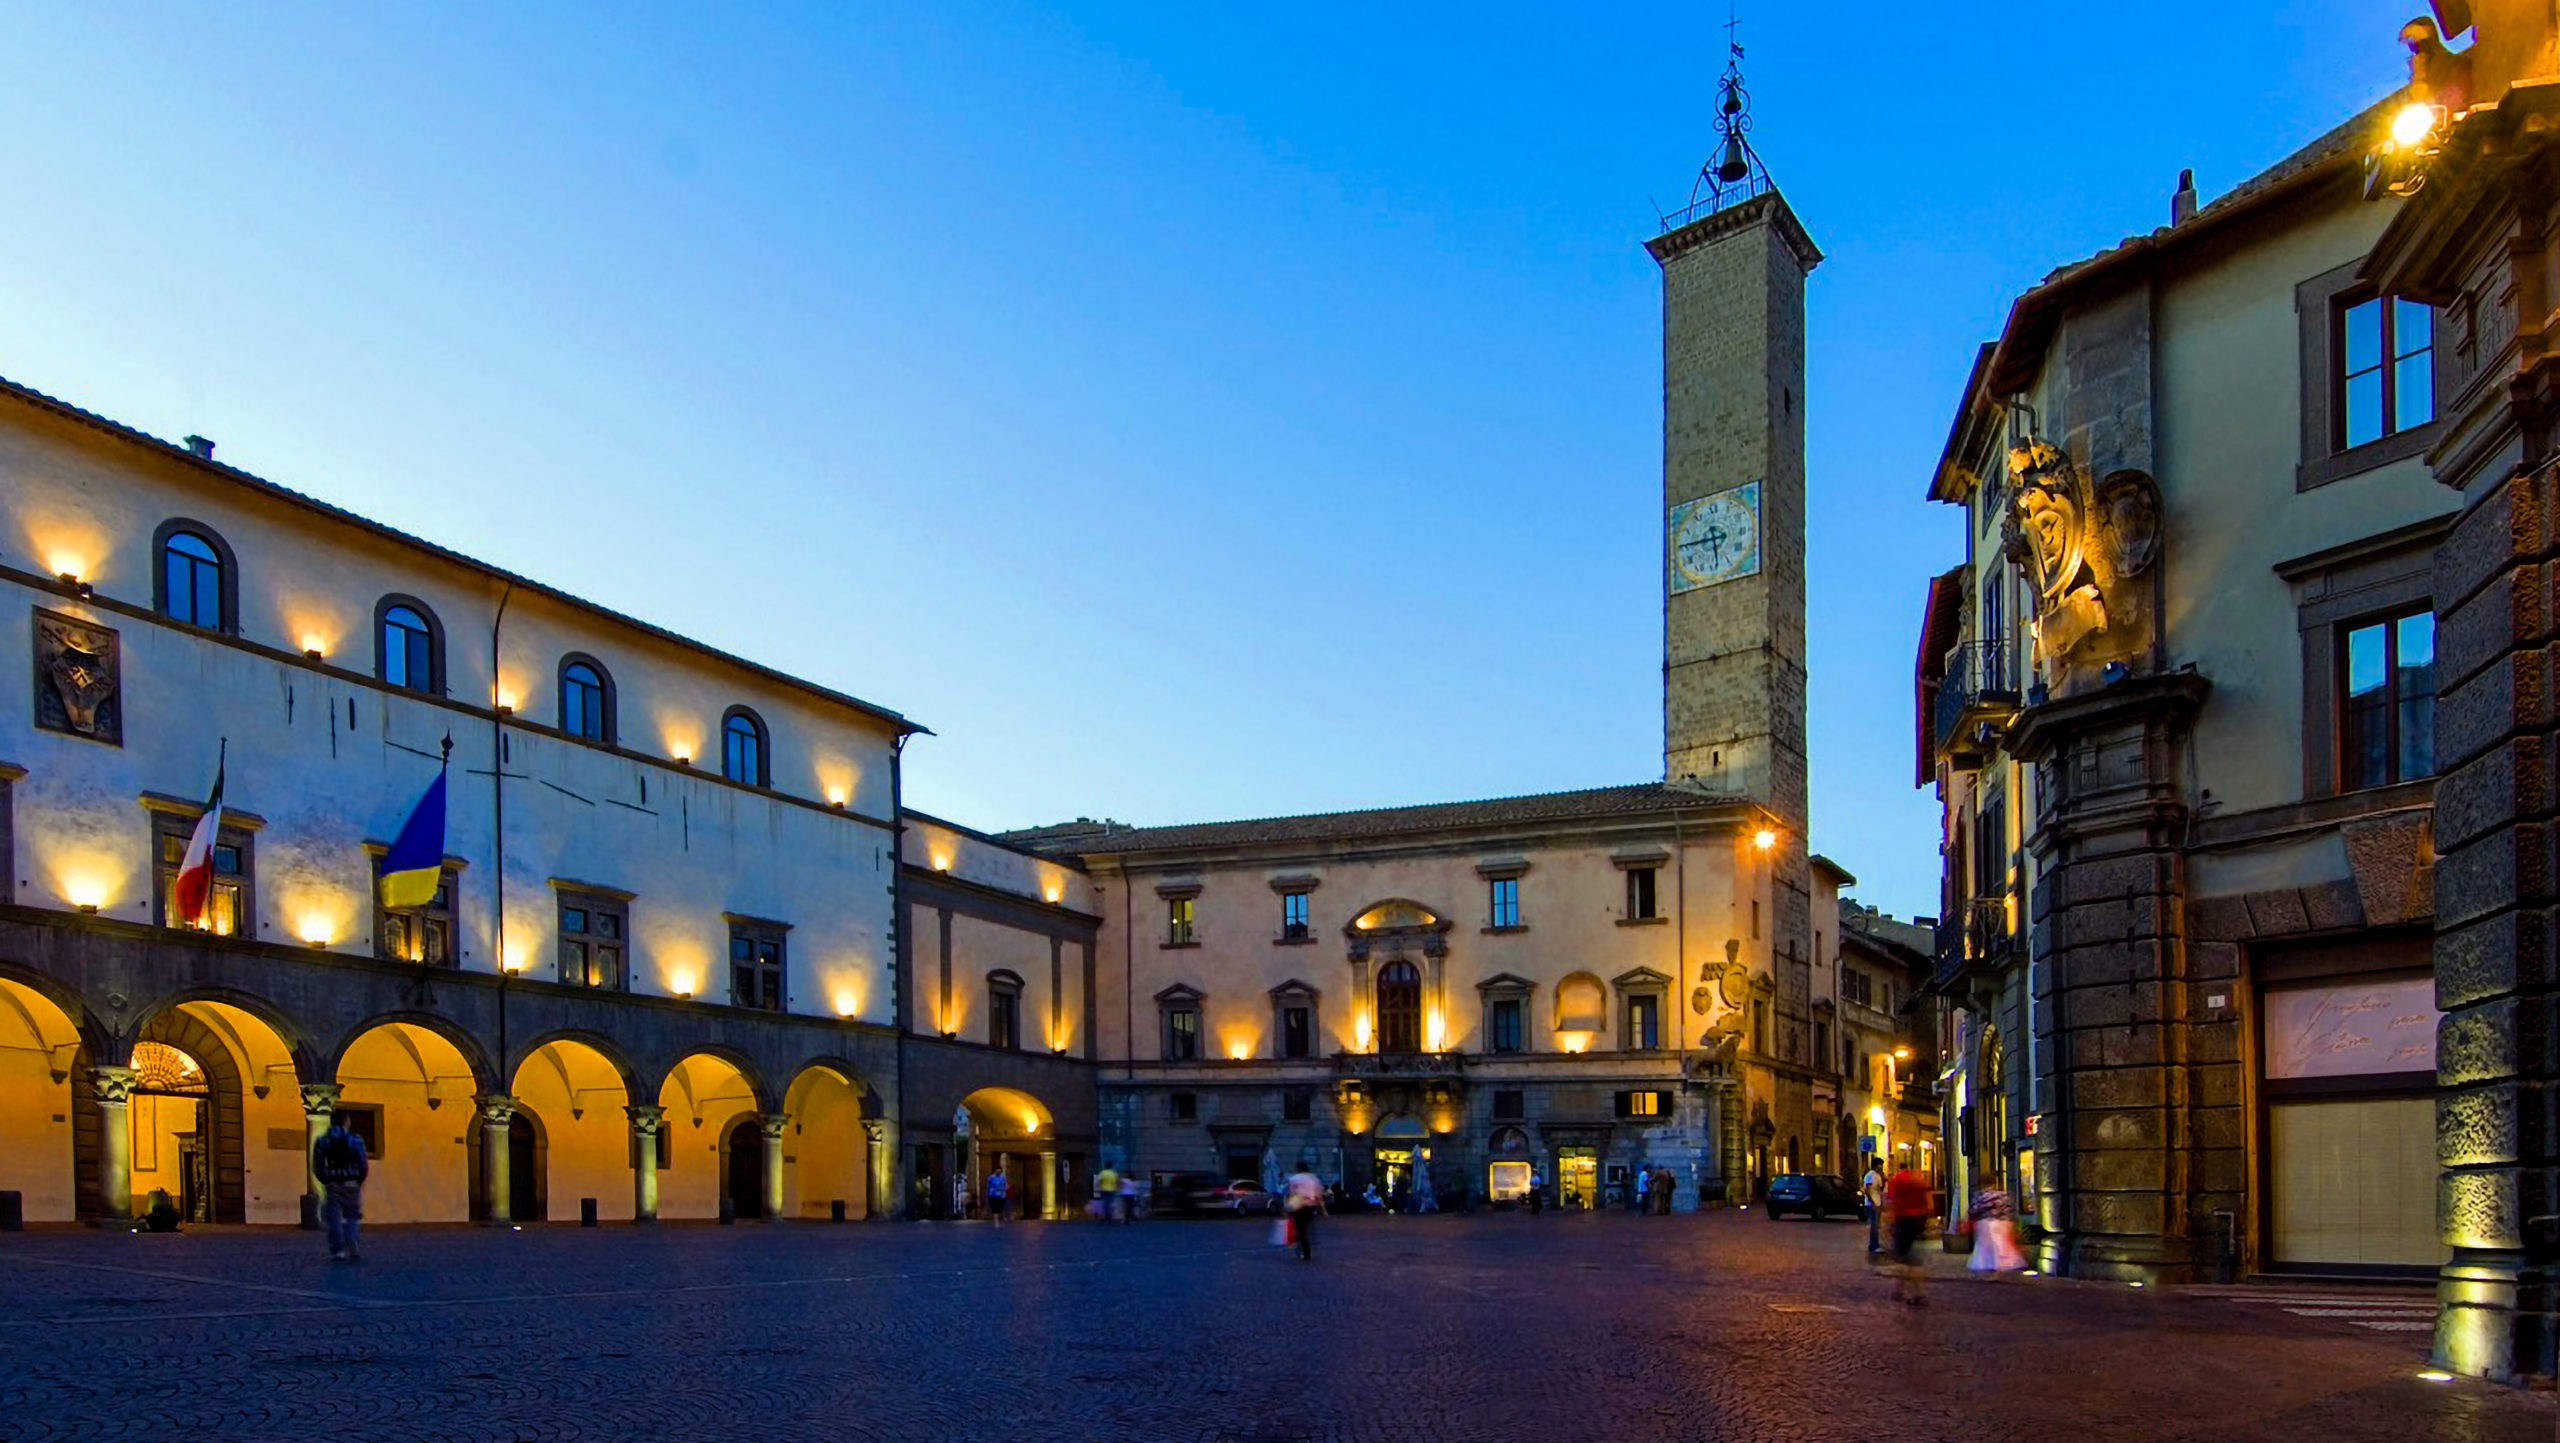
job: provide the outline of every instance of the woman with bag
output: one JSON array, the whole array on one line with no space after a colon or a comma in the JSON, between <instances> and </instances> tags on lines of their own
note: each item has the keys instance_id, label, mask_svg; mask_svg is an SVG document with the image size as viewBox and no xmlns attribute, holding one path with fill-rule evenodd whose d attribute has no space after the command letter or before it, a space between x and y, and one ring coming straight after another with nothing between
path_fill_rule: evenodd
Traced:
<instances>
[{"instance_id":1,"label":"woman with bag","mask_svg":"<svg viewBox=\"0 0 2560 1443\"><path fill-rule=\"evenodd\" d=\"M2024 1268L2024 1255L2015 1242L2015 1206L2007 1191L1987 1184L1977 1191L1969 1215L1974 1245L1967 1265L1969 1272L1997 1279Z\"/></svg>"},{"instance_id":2,"label":"woman with bag","mask_svg":"<svg viewBox=\"0 0 2560 1443\"><path fill-rule=\"evenodd\" d=\"M1316 1219L1322 1214L1324 1201L1324 1184L1314 1173L1310 1162L1301 1158L1295 1171L1285 1182L1283 1196L1283 1225L1301 1260L1311 1260Z\"/></svg>"}]
</instances>

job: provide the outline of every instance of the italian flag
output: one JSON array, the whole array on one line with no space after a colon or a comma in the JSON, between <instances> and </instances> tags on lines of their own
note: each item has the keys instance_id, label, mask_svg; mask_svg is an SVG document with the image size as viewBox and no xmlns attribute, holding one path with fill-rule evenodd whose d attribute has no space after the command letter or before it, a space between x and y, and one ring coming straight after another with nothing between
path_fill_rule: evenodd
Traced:
<instances>
[{"instance_id":1,"label":"italian flag","mask_svg":"<svg viewBox=\"0 0 2560 1443\"><path fill-rule=\"evenodd\" d=\"M173 922L197 928L206 927L212 880L212 852L219 832L227 761L218 761L216 780L187 846L173 889Z\"/></svg>"}]
</instances>

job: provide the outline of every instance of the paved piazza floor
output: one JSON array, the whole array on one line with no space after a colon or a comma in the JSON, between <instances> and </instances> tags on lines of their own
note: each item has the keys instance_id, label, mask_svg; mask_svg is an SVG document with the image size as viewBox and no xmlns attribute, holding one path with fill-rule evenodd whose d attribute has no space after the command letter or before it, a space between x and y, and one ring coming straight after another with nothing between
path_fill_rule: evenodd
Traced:
<instances>
[{"instance_id":1,"label":"paved piazza floor","mask_svg":"<svg viewBox=\"0 0 2560 1443\"><path fill-rule=\"evenodd\" d=\"M1741 1216L1553 1216L1338 1220L1312 1266L1279 1255L1259 1222L1072 1224L375 1230L362 1265L327 1264L316 1234L220 1230L161 1237L49 1231L0 1236L0 1439L341 1438L565 1439L1230 1440L1922 1440L2551 1440L2553 1398L2471 1382L2422 1382L2424 1296L2312 1288L2147 1290L2035 1280L1976 1284L1939 1256L1928 1309L1898 1308L1863 1266L1863 1228Z\"/></svg>"}]
</instances>

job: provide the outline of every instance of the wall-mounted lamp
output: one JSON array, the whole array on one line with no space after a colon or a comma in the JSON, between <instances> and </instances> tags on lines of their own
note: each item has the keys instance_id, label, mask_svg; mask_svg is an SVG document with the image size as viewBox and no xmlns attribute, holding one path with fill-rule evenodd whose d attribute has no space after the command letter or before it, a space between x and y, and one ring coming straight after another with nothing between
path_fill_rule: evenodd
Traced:
<instances>
[{"instance_id":1,"label":"wall-mounted lamp","mask_svg":"<svg viewBox=\"0 0 2560 1443\"><path fill-rule=\"evenodd\" d=\"M84 914L94 915L99 912L99 904L95 902L83 902L76 905L78 911Z\"/></svg>"},{"instance_id":2,"label":"wall-mounted lamp","mask_svg":"<svg viewBox=\"0 0 2560 1443\"><path fill-rule=\"evenodd\" d=\"M323 660L325 653L324 639L315 633L307 633L300 638L305 657L314 661Z\"/></svg>"},{"instance_id":3,"label":"wall-mounted lamp","mask_svg":"<svg viewBox=\"0 0 2560 1443\"><path fill-rule=\"evenodd\" d=\"M1778 835L1775 830L1763 827L1753 834L1752 843L1755 849L1764 852L1772 850L1778 841Z\"/></svg>"}]
</instances>

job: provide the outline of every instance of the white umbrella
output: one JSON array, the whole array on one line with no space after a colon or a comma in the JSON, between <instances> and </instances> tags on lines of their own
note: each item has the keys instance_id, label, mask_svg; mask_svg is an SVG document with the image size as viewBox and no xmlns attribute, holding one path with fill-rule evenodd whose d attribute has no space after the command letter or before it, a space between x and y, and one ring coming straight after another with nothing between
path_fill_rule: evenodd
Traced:
<instances>
[{"instance_id":1,"label":"white umbrella","mask_svg":"<svg viewBox=\"0 0 2560 1443\"><path fill-rule=\"evenodd\" d=\"M1265 1190L1276 1194L1281 1191L1286 1180L1274 1151L1267 1148L1262 1157L1262 1179Z\"/></svg>"}]
</instances>

